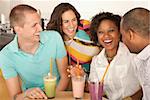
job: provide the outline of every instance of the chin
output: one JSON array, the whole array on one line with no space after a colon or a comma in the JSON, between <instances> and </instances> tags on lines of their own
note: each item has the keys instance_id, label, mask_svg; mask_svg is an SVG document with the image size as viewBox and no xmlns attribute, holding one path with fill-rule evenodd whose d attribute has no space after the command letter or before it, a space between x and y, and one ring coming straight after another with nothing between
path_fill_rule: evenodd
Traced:
<instances>
[{"instance_id":1,"label":"chin","mask_svg":"<svg viewBox=\"0 0 150 100\"><path fill-rule=\"evenodd\" d=\"M104 48L107 50L111 50L115 48L105 46Z\"/></svg>"},{"instance_id":2,"label":"chin","mask_svg":"<svg viewBox=\"0 0 150 100\"><path fill-rule=\"evenodd\" d=\"M36 39L35 38L34 42L39 42L40 40L40 38Z\"/></svg>"},{"instance_id":3,"label":"chin","mask_svg":"<svg viewBox=\"0 0 150 100\"><path fill-rule=\"evenodd\" d=\"M104 48L109 49L114 49L116 46L112 44L108 44L110 45L103 45Z\"/></svg>"},{"instance_id":4,"label":"chin","mask_svg":"<svg viewBox=\"0 0 150 100\"><path fill-rule=\"evenodd\" d=\"M140 49L134 49L136 48L132 49L131 48L130 52L133 53L137 54L141 52L143 49L138 50Z\"/></svg>"}]
</instances>

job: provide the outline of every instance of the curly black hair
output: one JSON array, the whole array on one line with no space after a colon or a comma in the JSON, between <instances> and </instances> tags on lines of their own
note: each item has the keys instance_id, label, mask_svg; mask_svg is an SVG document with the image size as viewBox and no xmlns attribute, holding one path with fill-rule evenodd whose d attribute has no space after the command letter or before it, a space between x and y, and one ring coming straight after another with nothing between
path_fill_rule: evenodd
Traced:
<instances>
[{"instance_id":1,"label":"curly black hair","mask_svg":"<svg viewBox=\"0 0 150 100\"><path fill-rule=\"evenodd\" d=\"M118 28L119 32L120 30L120 25L121 17L118 15L114 15L113 13L107 12L103 12L98 14L97 14L93 17L91 23L90 28L91 38L93 42L94 40L94 43L99 44L98 42L97 31L100 24L103 20L109 20L113 21Z\"/></svg>"}]
</instances>

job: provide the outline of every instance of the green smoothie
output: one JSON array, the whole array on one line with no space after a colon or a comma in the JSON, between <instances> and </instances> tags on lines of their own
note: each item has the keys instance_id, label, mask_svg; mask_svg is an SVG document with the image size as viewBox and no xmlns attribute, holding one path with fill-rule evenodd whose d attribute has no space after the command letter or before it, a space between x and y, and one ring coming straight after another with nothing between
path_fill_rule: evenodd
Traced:
<instances>
[{"instance_id":1,"label":"green smoothie","mask_svg":"<svg viewBox=\"0 0 150 100\"><path fill-rule=\"evenodd\" d=\"M45 92L48 98L54 98L56 93L56 77L54 76L45 76L44 79L44 84Z\"/></svg>"}]
</instances>

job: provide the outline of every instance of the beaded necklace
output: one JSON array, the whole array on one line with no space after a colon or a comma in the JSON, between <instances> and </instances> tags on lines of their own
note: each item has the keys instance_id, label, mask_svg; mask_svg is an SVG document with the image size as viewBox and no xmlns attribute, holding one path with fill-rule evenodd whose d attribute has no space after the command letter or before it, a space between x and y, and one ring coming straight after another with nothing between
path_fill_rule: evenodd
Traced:
<instances>
[{"instance_id":1,"label":"beaded necklace","mask_svg":"<svg viewBox=\"0 0 150 100\"><path fill-rule=\"evenodd\" d=\"M105 52L105 56L108 61L111 62L115 56L112 57L108 57Z\"/></svg>"}]
</instances>

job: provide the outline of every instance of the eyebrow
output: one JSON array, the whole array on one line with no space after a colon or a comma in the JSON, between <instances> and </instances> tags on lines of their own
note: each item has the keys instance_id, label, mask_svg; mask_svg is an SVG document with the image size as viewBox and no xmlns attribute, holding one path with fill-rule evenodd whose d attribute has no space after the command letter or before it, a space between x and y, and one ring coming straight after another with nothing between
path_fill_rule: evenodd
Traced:
<instances>
[{"instance_id":1,"label":"eyebrow","mask_svg":"<svg viewBox=\"0 0 150 100\"><path fill-rule=\"evenodd\" d=\"M65 19L63 20L62 18L62 21L66 21L76 19L78 18L75 17L71 19Z\"/></svg>"},{"instance_id":2,"label":"eyebrow","mask_svg":"<svg viewBox=\"0 0 150 100\"><path fill-rule=\"evenodd\" d=\"M35 27L37 24L41 24L41 22L37 23L39 22L34 22L36 23L32 23L32 27Z\"/></svg>"}]
</instances>

